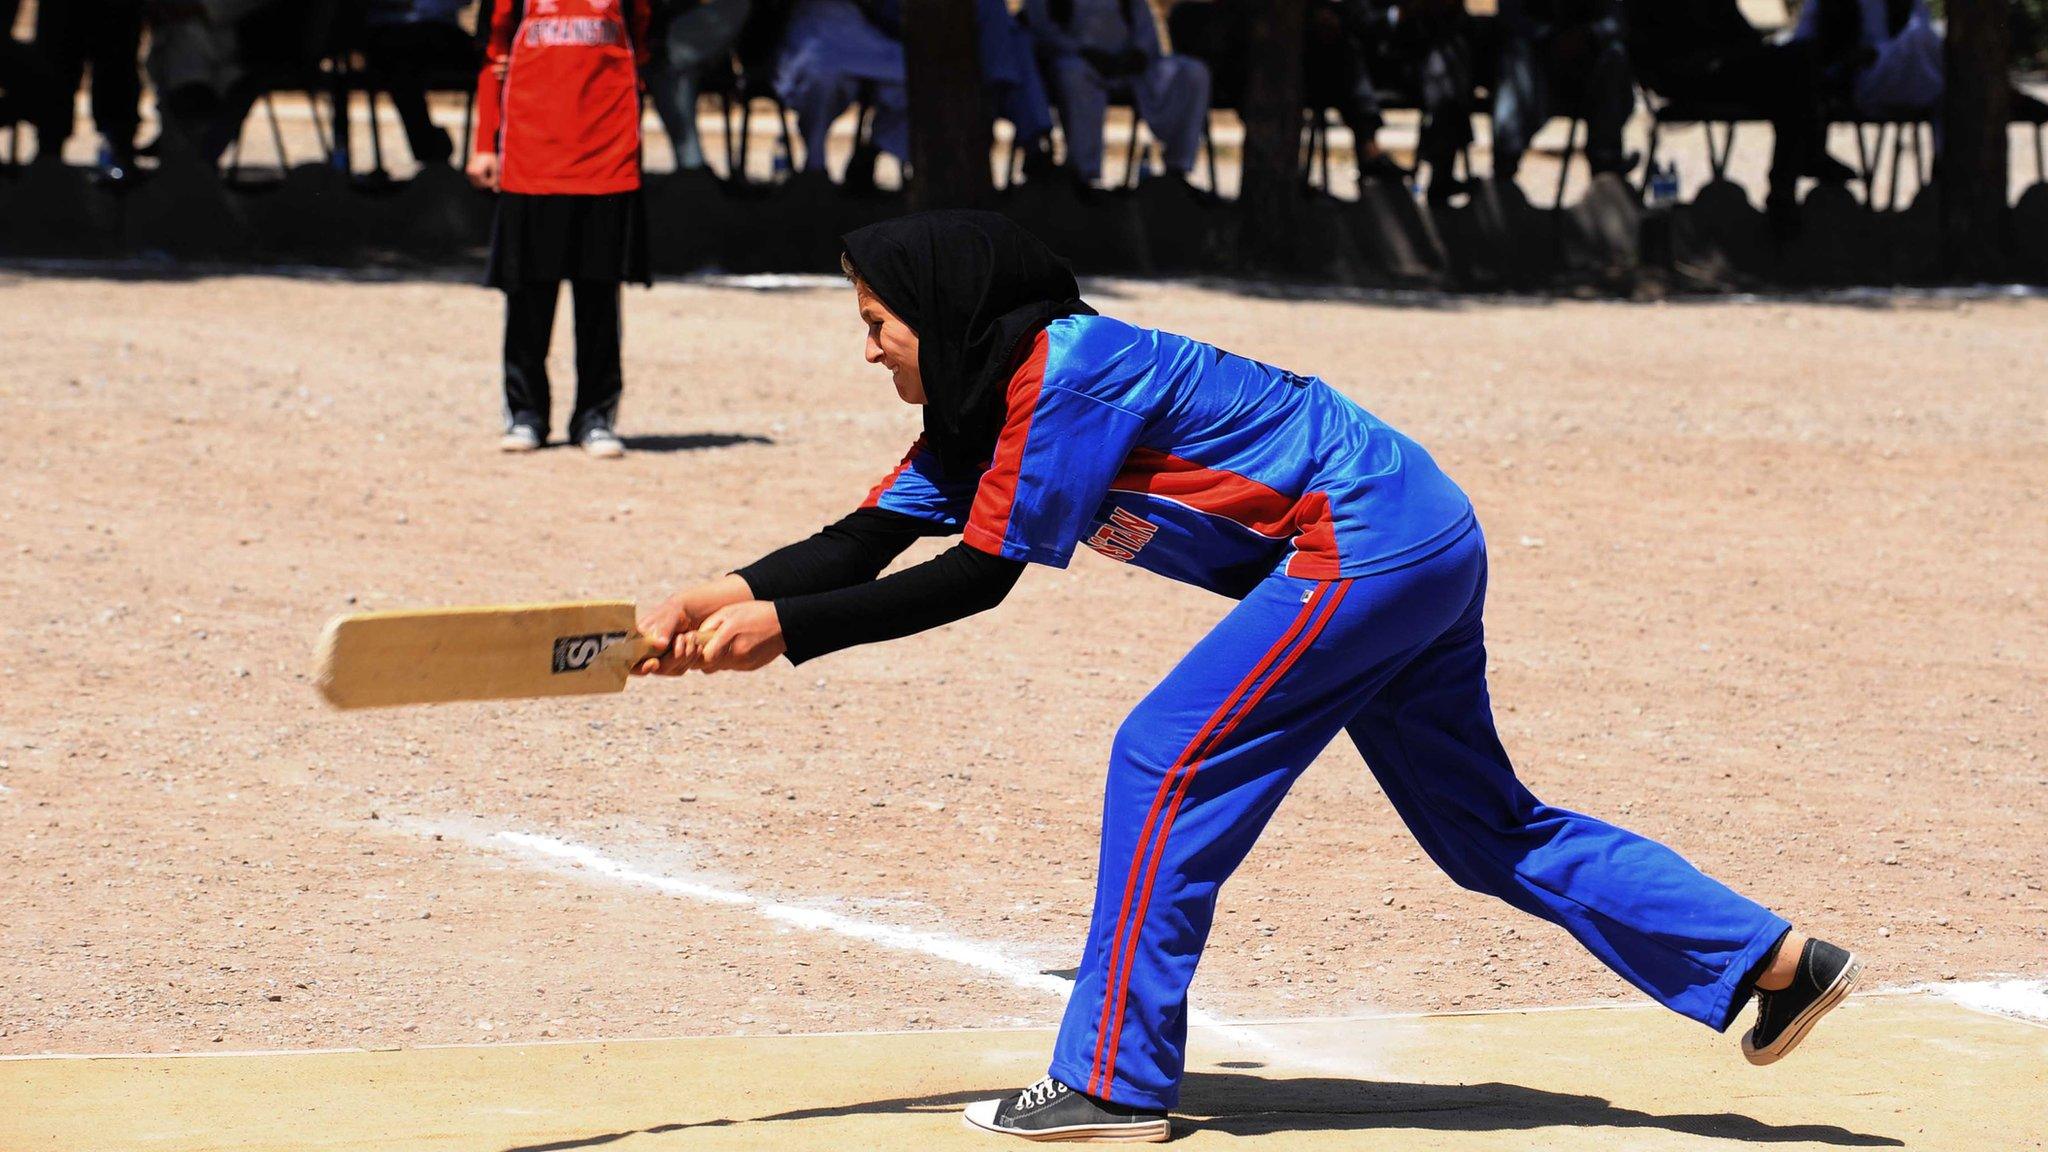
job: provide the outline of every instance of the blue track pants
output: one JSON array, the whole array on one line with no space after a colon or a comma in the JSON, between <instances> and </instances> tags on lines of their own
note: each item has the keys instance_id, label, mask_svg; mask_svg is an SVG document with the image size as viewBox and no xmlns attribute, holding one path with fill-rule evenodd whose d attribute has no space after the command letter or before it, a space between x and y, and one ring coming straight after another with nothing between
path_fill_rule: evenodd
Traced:
<instances>
[{"instance_id":1,"label":"blue track pants","mask_svg":"<svg viewBox=\"0 0 2048 1152\"><path fill-rule=\"evenodd\" d=\"M1596 819L1541 804L1518 780L1494 729L1487 692L1481 619L1486 579L1485 545L1477 528L1440 552L1395 571L1333 582L1270 575L1218 624L1137 707L1116 735L1108 773L1096 897L1089 937L1050 1067L1050 1074L1076 1089L1138 1107L1173 1108L1184 1066L1188 989L1211 925L1220 887L1246 854L1292 783L1340 730L1347 730L1394 806L1427 853L1453 880L1563 927L1608 966L1663 1005L1720 1030L1733 1021L1747 978L1789 925L1654 842Z\"/></svg>"}]
</instances>

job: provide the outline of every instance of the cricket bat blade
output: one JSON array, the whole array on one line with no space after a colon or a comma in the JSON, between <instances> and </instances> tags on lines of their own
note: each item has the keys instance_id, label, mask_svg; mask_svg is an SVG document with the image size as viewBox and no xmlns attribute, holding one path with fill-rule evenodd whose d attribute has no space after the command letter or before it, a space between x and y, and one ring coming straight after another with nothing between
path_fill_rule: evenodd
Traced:
<instances>
[{"instance_id":1,"label":"cricket bat blade","mask_svg":"<svg viewBox=\"0 0 2048 1152\"><path fill-rule=\"evenodd\" d=\"M479 700L536 698L622 691L632 667L657 647L637 632L635 606L629 601L584 602L371 612L338 616L328 623L319 641L315 684L322 697L335 708L350 709Z\"/></svg>"}]
</instances>

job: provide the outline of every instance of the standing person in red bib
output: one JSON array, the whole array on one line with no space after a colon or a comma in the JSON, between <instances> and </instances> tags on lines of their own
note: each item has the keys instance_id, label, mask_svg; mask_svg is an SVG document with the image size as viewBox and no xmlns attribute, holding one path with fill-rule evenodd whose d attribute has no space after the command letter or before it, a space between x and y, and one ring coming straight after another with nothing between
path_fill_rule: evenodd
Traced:
<instances>
[{"instance_id":1,"label":"standing person in red bib","mask_svg":"<svg viewBox=\"0 0 2048 1152\"><path fill-rule=\"evenodd\" d=\"M490 7L490 34L479 82L475 147L467 172L476 186L499 193L486 283L507 293L504 367L506 430L500 446L507 451L531 451L546 443L551 415L546 361L561 281L573 285L577 393L568 439L598 457L621 457L625 449L614 428L621 388L620 285L627 281L650 284L646 216L641 198L639 68L646 60L647 0L496 0Z\"/></svg>"}]
</instances>

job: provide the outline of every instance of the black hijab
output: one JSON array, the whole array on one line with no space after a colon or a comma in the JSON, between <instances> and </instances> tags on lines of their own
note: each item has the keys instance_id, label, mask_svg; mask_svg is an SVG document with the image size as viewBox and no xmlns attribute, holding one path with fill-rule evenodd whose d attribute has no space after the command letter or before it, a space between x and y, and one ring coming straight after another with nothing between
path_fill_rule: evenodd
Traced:
<instances>
[{"instance_id":1,"label":"black hijab","mask_svg":"<svg viewBox=\"0 0 2048 1152\"><path fill-rule=\"evenodd\" d=\"M1082 299L1070 266L1024 228L996 212L941 210L913 214L862 228L841 237L845 252L858 278L919 335L919 366L927 398L924 413L926 440L950 478L972 477L991 457L1005 417L1007 385L1020 347L1055 318L1096 314Z\"/></svg>"}]
</instances>

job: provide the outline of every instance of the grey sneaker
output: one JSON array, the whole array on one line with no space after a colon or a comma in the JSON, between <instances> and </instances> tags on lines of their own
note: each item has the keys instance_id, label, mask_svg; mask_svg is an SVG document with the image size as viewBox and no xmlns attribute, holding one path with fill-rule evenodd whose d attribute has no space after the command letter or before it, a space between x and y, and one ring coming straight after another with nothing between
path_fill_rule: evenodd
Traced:
<instances>
[{"instance_id":1,"label":"grey sneaker","mask_svg":"<svg viewBox=\"0 0 2048 1152\"><path fill-rule=\"evenodd\" d=\"M598 426L588 430L581 436L580 444L591 457L612 459L621 457L627 453L624 444L614 431L608 427Z\"/></svg>"},{"instance_id":2,"label":"grey sneaker","mask_svg":"<svg viewBox=\"0 0 2048 1152\"><path fill-rule=\"evenodd\" d=\"M1757 990L1757 1017L1754 1026L1741 1039L1741 1050L1748 1061L1759 1066L1774 1063L1796 1047L1819 1019L1844 999L1860 975L1861 963L1851 952L1817 939L1810 939L1804 944L1792 983L1778 991Z\"/></svg>"},{"instance_id":3,"label":"grey sneaker","mask_svg":"<svg viewBox=\"0 0 2048 1152\"><path fill-rule=\"evenodd\" d=\"M499 442L500 451L521 453L535 451L541 447L543 442L540 432L529 424L513 424L506 431Z\"/></svg>"},{"instance_id":4,"label":"grey sneaker","mask_svg":"<svg viewBox=\"0 0 2048 1152\"><path fill-rule=\"evenodd\" d=\"M1012 1097L969 1103L963 1111L963 1122L976 1129L1037 1142L1073 1141L1136 1142L1164 1142L1170 1137L1169 1119L1164 1111L1133 1108L1079 1093L1049 1076Z\"/></svg>"}]
</instances>

